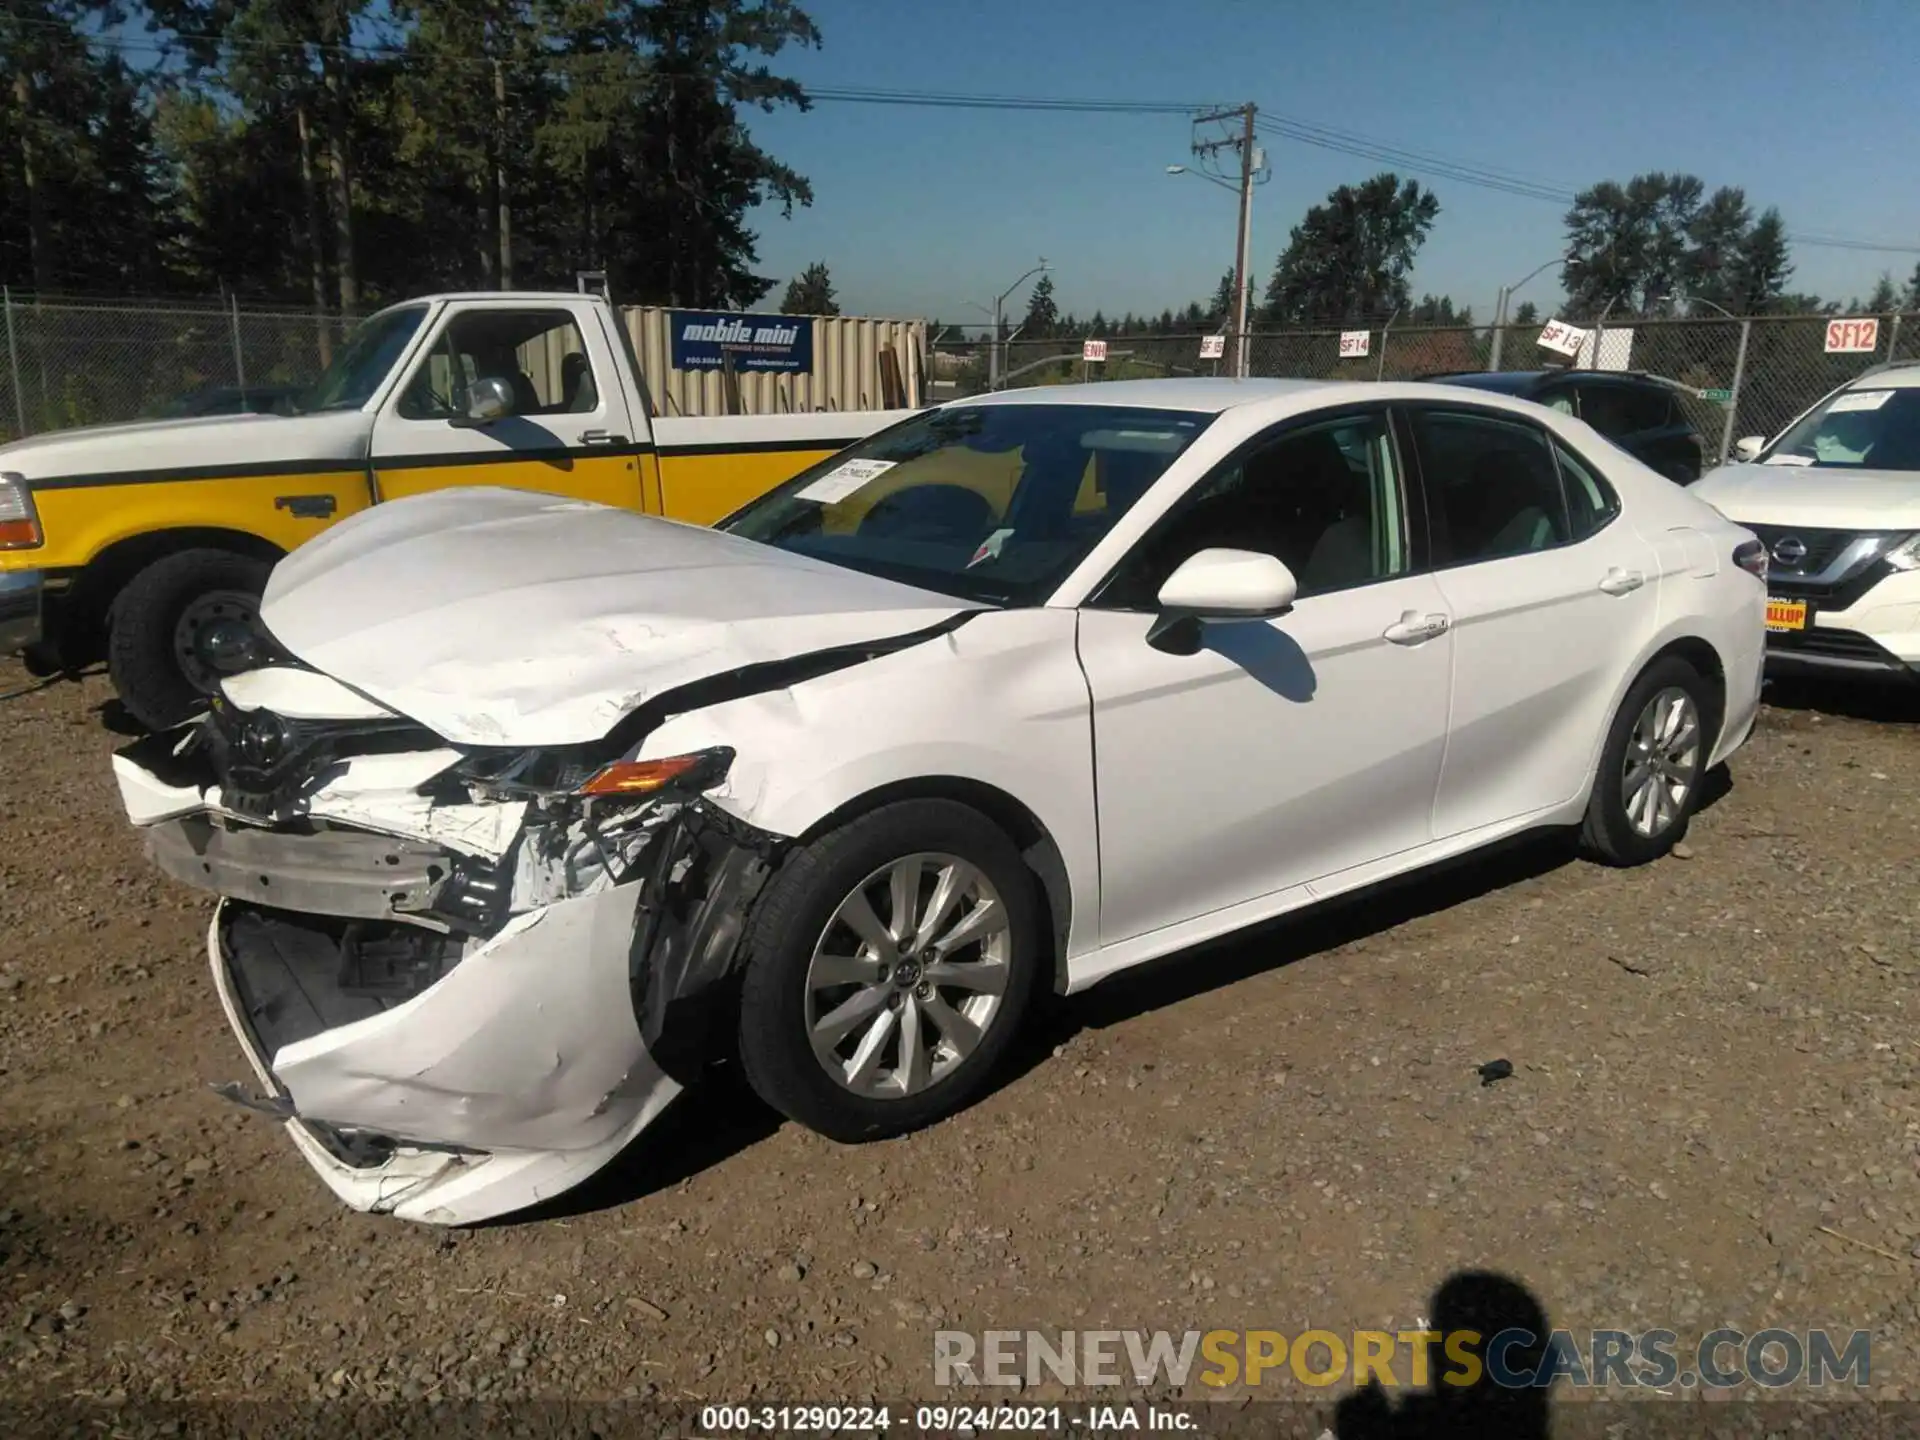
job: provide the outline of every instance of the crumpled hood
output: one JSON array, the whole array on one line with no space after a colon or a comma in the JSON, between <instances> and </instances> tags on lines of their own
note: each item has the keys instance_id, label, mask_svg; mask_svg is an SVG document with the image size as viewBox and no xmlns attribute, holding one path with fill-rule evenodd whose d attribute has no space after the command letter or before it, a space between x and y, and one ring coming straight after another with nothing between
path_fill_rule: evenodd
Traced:
<instances>
[{"instance_id":1,"label":"crumpled hood","mask_svg":"<svg viewBox=\"0 0 1920 1440\"><path fill-rule=\"evenodd\" d=\"M1867 531L1920 530L1920 472L1764 464L1730 464L1711 471L1689 488L1691 494L1708 502L1729 519L1740 524L1786 525Z\"/></svg>"},{"instance_id":2,"label":"crumpled hood","mask_svg":"<svg viewBox=\"0 0 1920 1440\"><path fill-rule=\"evenodd\" d=\"M667 690L745 666L914 632L977 606L707 529L554 496L495 488L456 488L383 504L339 523L280 562L270 578L260 613L276 640L294 656L458 744L553 745L597 740L637 706Z\"/></svg>"}]
</instances>

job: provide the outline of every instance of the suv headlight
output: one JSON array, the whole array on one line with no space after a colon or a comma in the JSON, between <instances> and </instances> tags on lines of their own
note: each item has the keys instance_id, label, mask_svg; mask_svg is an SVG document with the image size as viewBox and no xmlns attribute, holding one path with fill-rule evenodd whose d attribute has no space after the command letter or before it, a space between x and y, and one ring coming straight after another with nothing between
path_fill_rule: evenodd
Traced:
<instances>
[{"instance_id":1,"label":"suv headlight","mask_svg":"<svg viewBox=\"0 0 1920 1440\"><path fill-rule=\"evenodd\" d=\"M0 550L24 549L40 546L44 538L32 493L25 476L12 472L0 472Z\"/></svg>"},{"instance_id":2,"label":"suv headlight","mask_svg":"<svg viewBox=\"0 0 1920 1440\"><path fill-rule=\"evenodd\" d=\"M1895 569L1903 571L1913 571L1920 570L1920 532L1908 537L1884 555L1886 562Z\"/></svg>"}]
</instances>

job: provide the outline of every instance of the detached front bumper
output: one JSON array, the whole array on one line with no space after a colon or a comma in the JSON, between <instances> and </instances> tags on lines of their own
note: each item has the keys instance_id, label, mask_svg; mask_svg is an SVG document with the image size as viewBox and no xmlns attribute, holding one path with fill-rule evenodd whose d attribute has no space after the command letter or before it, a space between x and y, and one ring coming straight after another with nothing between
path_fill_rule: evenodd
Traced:
<instances>
[{"instance_id":1,"label":"detached front bumper","mask_svg":"<svg viewBox=\"0 0 1920 1440\"><path fill-rule=\"evenodd\" d=\"M39 570L0 571L0 654L11 654L40 643L43 637L44 573Z\"/></svg>"},{"instance_id":2,"label":"detached front bumper","mask_svg":"<svg viewBox=\"0 0 1920 1440\"><path fill-rule=\"evenodd\" d=\"M710 1060L741 917L763 880L776 839L739 824L699 794L616 801L581 841L579 811L429 800L431 781L459 757L443 750L350 758L282 815L243 815L229 808L217 782L151 739L115 756L122 795L156 862L172 876L223 897L209 932L210 963L222 1006L265 1095L226 1094L282 1120L298 1149L347 1205L434 1224L469 1224L550 1200L595 1173L635 1139Z\"/></svg>"}]
</instances>

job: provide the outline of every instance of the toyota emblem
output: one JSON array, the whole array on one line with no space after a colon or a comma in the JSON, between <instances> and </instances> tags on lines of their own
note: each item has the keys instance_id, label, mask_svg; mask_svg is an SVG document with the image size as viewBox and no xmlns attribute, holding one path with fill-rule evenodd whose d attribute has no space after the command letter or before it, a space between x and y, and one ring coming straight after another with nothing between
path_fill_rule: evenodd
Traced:
<instances>
[{"instance_id":1,"label":"toyota emblem","mask_svg":"<svg viewBox=\"0 0 1920 1440\"><path fill-rule=\"evenodd\" d=\"M1788 568L1796 568L1804 561L1808 553L1808 545L1797 536L1788 535L1775 542L1771 552L1772 558Z\"/></svg>"}]
</instances>

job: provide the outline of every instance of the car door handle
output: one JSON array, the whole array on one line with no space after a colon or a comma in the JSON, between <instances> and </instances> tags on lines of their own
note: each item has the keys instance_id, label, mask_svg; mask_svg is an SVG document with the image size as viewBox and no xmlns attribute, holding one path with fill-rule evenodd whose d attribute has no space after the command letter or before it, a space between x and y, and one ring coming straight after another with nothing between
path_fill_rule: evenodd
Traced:
<instances>
[{"instance_id":1,"label":"car door handle","mask_svg":"<svg viewBox=\"0 0 1920 1440\"><path fill-rule=\"evenodd\" d=\"M594 429L583 432L579 438L581 444L591 446L605 446L625 444L628 438L621 434L605 430Z\"/></svg>"},{"instance_id":2,"label":"car door handle","mask_svg":"<svg viewBox=\"0 0 1920 1440\"><path fill-rule=\"evenodd\" d=\"M1606 594L1618 596L1628 594L1642 587L1645 583L1645 577L1641 572L1624 570L1619 567L1611 567L1599 583L1598 588Z\"/></svg>"},{"instance_id":3,"label":"car door handle","mask_svg":"<svg viewBox=\"0 0 1920 1440\"><path fill-rule=\"evenodd\" d=\"M1446 633L1450 625L1449 618L1443 614L1422 614L1408 609L1398 620L1383 631L1383 637L1393 643L1405 645L1415 645Z\"/></svg>"}]
</instances>

